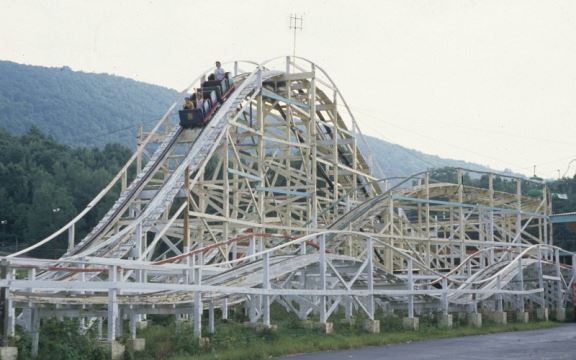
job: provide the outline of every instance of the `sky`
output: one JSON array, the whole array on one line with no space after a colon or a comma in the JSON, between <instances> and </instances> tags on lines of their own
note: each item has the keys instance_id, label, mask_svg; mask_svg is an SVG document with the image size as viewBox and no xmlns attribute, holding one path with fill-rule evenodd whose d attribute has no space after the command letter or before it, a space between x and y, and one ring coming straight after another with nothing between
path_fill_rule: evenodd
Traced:
<instances>
[{"instance_id":1,"label":"sky","mask_svg":"<svg viewBox=\"0 0 576 360\"><path fill-rule=\"evenodd\" d=\"M68 66L75 70L113 74L181 90L217 59L224 62L242 59L260 61L292 53L293 34L289 27L289 14L303 15L303 30L296 33L296 53L313 61L326 70L343 94L364 133L410 148L444 157L460 159L531 175L535 165L537 175L547 178L576 174L576 134L576 1L486 0L381 0L377 1L301 0L157 0L153 1L101 0L0 0L0 59L27 64L57 67Z\"/></svg>"}]
</instances>

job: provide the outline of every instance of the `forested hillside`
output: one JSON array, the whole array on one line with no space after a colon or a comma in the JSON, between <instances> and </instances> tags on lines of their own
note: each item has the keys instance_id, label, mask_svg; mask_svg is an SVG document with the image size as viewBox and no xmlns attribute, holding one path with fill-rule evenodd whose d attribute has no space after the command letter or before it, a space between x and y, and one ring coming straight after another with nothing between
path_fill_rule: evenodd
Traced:
<instances>
[{"instance_id":1,"label":"forested hillside","mask_svg":"<svg viewBox=\"0 0 576 360\"><path fill-rule=\"evenodd\" d=\"M386 141L369 136L365 136L368 144L384 173L384 174L377 174L381 177L388 177L405 176L428 169L446 167L460 167L473 170L486 171L496 171L485 166L460 160L448 159L433 155L426 154L419 151L406 148L399 145L390 143ZM360 141L360 147L364 149L363 143ZM509 173L506 170L501 173Z\"/></svg>"},{"instance_id":2,"label":"forested hillside","mask_svg":"<svg viewBox=\"0 0 576 360\"><path fill-rule=\"evenodd\" d=\"M176 98L176 91L108 74L95 74L72 71L68 68L51 68L23 65L0 60L0 126L14 134L22 134L34 125L50 136L65 144L102 147L109 143L116 142L131 145L135 144L136 129L140 124L149 125L156 122L173 102Z\"/></svg>"},{"instance_id":3,"label":"forested hillside","mask_svg":"<svg viewBox=\"0 0 576 360\"><path fill-rule=\"evenodd\" d=\"M132 152L127 148L117 144L110 144L101 149L97 148L75 148L60 144L36 128L32 128L21 136L13 136L0 129L0 251L10 252L35 242L50 234L73 218L108 182L129 157ZM554 197L553 204L555 212L576 211L576 178L565 178L549 184L552 192L568 194L568 201ZM76 228L78 237L82 237L100 219L104 212L112 203L112 197L107 197ZM576 251L576 230L566 225L555 226L555 244ZM62 254L66 246L66 239L64 235L58 241L54 242L34 254L49 257ZM456 181L456 171L453 167L434 170L432 177L438 181ZM500 190L514 191L516 184L497 178L494 186ZM466 179L466 183L473 186L486 187L488 179L484 176L478 179ZM530 196L528 183L521 187Z\"/></svg>"},{"instance_id":4,"label":"forested hillside","mask_svg":"<svg viewBox=\"0 0 576 360\"><path fill-rule=\"evenodd\" d=\"M14 251L17 247L22 248L28 243L35 242L52 233L73 218L111 179L131 155L131 150L117 144L107 145L101 149L95 148L73 148L63 145L44 135L36 128L32 128L20 137L9 135L4 129L0 131L0 251ZM78 236L85 234L103 214L113 199L105 198L99 206L88 214L87 220L80 223L77 227ZM66 245L65 236L58 241L42 248L42 255L49 256L62 253Z\"/></svg>"},{"instance_id":5,"label":"forested hillside","mask_svg":"<svg viewBox=\"0 0 576 360\"><path fill-rule=\"evenodd\" d=\"M136 129L141 124L149 126L157 121L177 97L176 91L116 76L104 74L91 74L72 71L67 68L51 68L23 65L0 60L0 126L13 134L22 134L34 124L46 134L65 144L83 146L103 146L109 143L118 142L134 148ZM378 176L403 176L434 167L449 166L453 167L462 166L475 169L486 170L484 166L429 155L378 139L366 137L384 173Z\"/></svg>"}]
</instances>

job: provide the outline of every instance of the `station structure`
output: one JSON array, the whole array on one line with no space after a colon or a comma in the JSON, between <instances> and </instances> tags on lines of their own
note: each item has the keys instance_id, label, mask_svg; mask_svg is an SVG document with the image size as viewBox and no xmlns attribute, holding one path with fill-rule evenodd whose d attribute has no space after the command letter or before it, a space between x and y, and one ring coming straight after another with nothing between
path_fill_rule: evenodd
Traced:
<instances>
[{"instance_id":1,"label":"station structure","mask_svg":"<svg viewBox=\"0 0 576 360\"><path fill-rule=\"evenodd\" d=\"M430 170L404 178L382 179L375 159L387 154L372 154L360 128L338 87L321 67L303 58L283 57L260 63L236 61L223 65L233 69L235 88L205 127L185 129L170 121L182 100L208 76L212 69L202 72L150 131L139 133L137 150L115 177L74 219L50 236L25 249L0 258L2 330L3 340L14 336L17 324L32 333L33 354L38 352L39 324L44 317L76 317L84 327L97 323L102 337L116 349L126 321L135 348L143 345L136 332L150 314L172 314L193 323L193 332L199 338L215 331L215 314L227 318L230 308L245 310L251 325L272 329L271 311L290 311L302 320L313 321L329 334L334 314L341 311L347 320L362 319L368 332L378 332L385 315L402 316L405 328L418 329L420 315L434 313L440 326L452 327L453 316L463 316L474 326L481 326L483 317L502 324L512 317L519 321L554 318L563 320L572 301L571 286L574 280L573 254L554 246L550 192L544 183L505 175L458 169L445 173ZM114 204L86 236L78 237L75 229L104 198L116 195ZM68 251L58 259L34 258L29 254L61 238L67 238ZM538 190L538 196L525 196L527 188ZM209 318L203 329L202 317Z\"/></svg>"}]
</instances>

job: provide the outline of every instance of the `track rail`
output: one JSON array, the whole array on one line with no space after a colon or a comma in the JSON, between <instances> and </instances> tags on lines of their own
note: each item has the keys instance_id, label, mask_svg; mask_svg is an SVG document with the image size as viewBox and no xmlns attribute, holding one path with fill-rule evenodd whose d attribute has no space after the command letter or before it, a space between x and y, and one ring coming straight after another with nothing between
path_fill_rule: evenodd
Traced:
<instances>
[{"instance_id":1,"label":"track rail","mask_svg":"<svg viewBox=\"0 0 576 360\"><path fill-rule=\"evenodd\" d=\"M413 318L420 311L477 311L478 307L507 306L523 313L525 303L561 307L573 300L567 290L575 281L576 269L561 263L561 255L575 255L553 246L550 223L550 198L544 183L527 184L542 187L542 198L524 197L524 179L512 178L500 189L495 187L496 174L468 172L488 184L485 188L465 185L464 169L458 169L456 183L444 179L432 184L429 171L398 180L390 189L386 180L377 180L370 171L371 159L359 153L357 138L363 139L360 128L335 84L318 65L300 58L280 58L258 64L252 72L243 74L235 89L198 134L160 122L147 137L145 144L153 137L163 139L146 164L94 229L63 257L52 261L19 257L70 229L86 210L65 227L34 246L1 259L7 274L0 283L8 292L7 313L14 317L14 307L23 309L19 319L25 323L27 310L70 316L102 317L102 305L107 305L108 340L114 340L123 315L130 316L134 335L136 322L142 314L187 314L193 319L195 334L200 337L203 311L245 302L251 322L270 326L270 303L278 302L304 320L314 312L323 324L341 306L349 317L354 311L363 313L374 321L378 305L385 311L400 309ZM125 178L134 156L111 183L89 206L93 206L121 177ZM164 175L155 189L141 196L158 173ZM162 123L165 131L162 138L158 132Z\"/></svg>"}]
</instances>

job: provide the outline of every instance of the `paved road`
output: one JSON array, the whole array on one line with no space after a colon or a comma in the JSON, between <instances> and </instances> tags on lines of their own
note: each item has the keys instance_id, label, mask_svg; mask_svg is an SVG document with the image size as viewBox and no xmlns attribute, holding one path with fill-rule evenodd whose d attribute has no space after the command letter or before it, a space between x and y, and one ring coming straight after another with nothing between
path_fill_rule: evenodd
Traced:
<instances>
[{"instance_id":1,"label":"paved road","mask_svg":"<svg viewBox=\"0 0 576 360\"><path fill-rule=\"evenodd\" d=\"M570 324L549 329L519 332L515 332L434 340L352 350L289 356L282 359L289 360L409 360L445 360L449 359L470 360L502 359L513 360L543 360L576 359L576 324Z\"/></svg>"}]
</instances>

